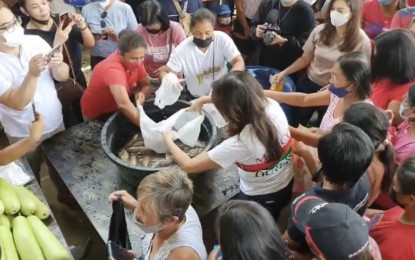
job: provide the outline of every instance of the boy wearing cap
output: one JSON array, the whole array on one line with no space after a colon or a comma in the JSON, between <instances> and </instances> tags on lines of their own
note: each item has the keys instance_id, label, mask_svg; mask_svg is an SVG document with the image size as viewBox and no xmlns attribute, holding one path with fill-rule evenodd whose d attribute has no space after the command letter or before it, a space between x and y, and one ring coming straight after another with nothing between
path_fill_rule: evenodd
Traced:
<instances>
[{"instance_id":1,"label":"boy wearing cap","mask_svg":"<svg viewBox=\"0 0 415 260\"><path fill-rule=\"evenodd\" d=\"M329 203L317 197L308 196L294 202L291 209L291 214L294 225L304 234L305 239L312 254L318 259L336 260L339 259L381 259L378 247L374 241L369 236L369 230L363 218L346 205L338 203Z\"/></svg>"},{"instance_id":2,"label":"boy wearing cap","mask_svg":"<svg viewBox=\"0 0 415 260\"><path fill-rule=\"evenodd\" d=\"M384 260L404 260L415 259L415 156L406 160L402 163L394 177L390 193L391 198L398 206L390 209L380 216L377 223L370 223L375 225L370 231L370 235L374 238L379 245L382 256Z\"/></svg>"},{"instance_id":3,"label":"boy wearing cap","mask_svg":"<svg viewBox=\"0 0 415 260\"><path fill-rule=\"evenodd\" d=\"M332 128L332 131L321 138L318 143L318 154L321 164L321 168L317 174L323 174L323 182L316 185L297 198L293 203L294 204L303 197L308 196L312 196L321 198L328 202L332 202L341 203L347 205L359 215L363 215L367 204L370 193L370 184L368 176L365 173L371 162L374 154L374 147L369 137L359 128L346 123L339 123ZM304 234L293 222L292 215L288 222L287 230L283 236L288 242L290 248L297 251L302 251L308 248L305 239Z\"/></svg>"},{"instance_id":4,"label":"boy wearing cap","mask_svg":"<svg viewBox=\"0 0 415 260\"><path fill-rule=\"evenodd\" d=\"M217 13L217 21L215 30L221 31L229 35L230 37L232 26L231 21L232 23L231 15L231 11L228 5L226 4L222 4L224 5L221 5Z\"/></svg>"}]
</instances>

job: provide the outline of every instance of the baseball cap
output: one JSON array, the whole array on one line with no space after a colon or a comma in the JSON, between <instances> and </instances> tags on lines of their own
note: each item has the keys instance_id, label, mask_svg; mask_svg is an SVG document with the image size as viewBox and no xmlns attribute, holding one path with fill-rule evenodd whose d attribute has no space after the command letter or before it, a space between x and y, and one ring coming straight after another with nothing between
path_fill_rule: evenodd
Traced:
<instances>
[{"instance_id":1,"label":"baseball cap","mask_svg":"<svg viewBox=\"0 0 415 260\"><path fill-rule=\"evenodd\" d=\"M222 5L221 5L217 13L217 15L224 15L231 14L231 11L229 5L225 4L224 4Z\"/></svg>"},{"instance_id":2,"label":"baseball cap","mask_svg":"<svg viewBox=\"0 0 415 260\"><path fill-rule=\"evenodd\" d=\"M334 259L349 259L353 258L365 250L369 247L369 230L363 218L355 212L347 205L338 203L329 203L320 198L311 196L304 196L293 202L291 212L295 226L304 233L310 248L315 252L321 254L324 258L329 260Z\"/></svg>"}]
</instances>

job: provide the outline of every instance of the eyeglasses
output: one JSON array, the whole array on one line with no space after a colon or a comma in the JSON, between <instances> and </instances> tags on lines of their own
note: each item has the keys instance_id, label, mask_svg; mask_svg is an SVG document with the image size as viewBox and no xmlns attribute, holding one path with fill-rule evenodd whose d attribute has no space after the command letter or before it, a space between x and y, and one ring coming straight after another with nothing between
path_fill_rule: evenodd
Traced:
<instances>
[{"instance_id":1,"label":"eyeglasses","mask_svg":"<svg viewBox=\"0 0 415 260\"><path fill-rule=\"evenodd\" d=\"M2 27L0 27L0 31L6 31L10 33L13 32L16 26L16 25L20 24L19 20L16 18L14 18L12 22Z\"/></svg>"},{"instance_id":2,"label":"eyeglasses","mask_svg":"<svg viewBox=\"0 0 415 260\"><path fill-rule=\"evenodd\" d=\"M100 25L102 29L106 28L106 23L104 19L106 18L108 13L105 11L100 15L102 16L100 16L102 20L100 21Z\"/></svg>"}]
</instances>

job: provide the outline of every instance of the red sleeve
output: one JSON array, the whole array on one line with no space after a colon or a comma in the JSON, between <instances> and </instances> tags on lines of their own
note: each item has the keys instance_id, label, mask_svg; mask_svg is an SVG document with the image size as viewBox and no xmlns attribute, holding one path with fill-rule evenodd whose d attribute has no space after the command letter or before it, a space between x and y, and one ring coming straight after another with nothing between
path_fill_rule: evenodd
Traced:
<instances>
[{"instance_id":1,"label":"red sleeve","mask_svg":"<svg viewBox=\"0 0 415 260\"><path fill-rule=\"evenodd\" d=\"M399 11L395 13L392 19L392 20L391 24L390 29L394 29L403 28L400 13L399 15Z\"/></svg>"},{"instance_id":2,"label":"red sleeve","mask_svg":"<svg viewBox=\"0 0 415 260\"><path fill-rule=\"evenodd\" d=\"M112 85L127 86L127 76L125 70L120 68L114 67L109 67L111 68L107 68L105 72L102 76L104 80L104 83L108 86Z\"/></svg>"}]
</instances>

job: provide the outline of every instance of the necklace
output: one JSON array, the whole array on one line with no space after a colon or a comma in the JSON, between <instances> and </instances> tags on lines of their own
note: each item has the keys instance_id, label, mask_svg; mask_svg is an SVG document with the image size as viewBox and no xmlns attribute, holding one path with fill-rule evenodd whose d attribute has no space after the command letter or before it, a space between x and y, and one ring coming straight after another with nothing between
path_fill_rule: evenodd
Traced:
<instances>
[{"instance_id":1,"label":"necklace","mask_svg":"<svg viewBox=\"0 0 415 260\"><path fill-rule=\"evenodd\" d=\"M288 11L286 12L282 18L279 15L278 18L278 26L280 27L281 22L285 19L290 12L294 5L295 7L296 3L293 4L293 5L289 7ZM281 10L281 2L279 2L278 10L279 14Z\"/></svg>"}]
</instances>

